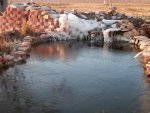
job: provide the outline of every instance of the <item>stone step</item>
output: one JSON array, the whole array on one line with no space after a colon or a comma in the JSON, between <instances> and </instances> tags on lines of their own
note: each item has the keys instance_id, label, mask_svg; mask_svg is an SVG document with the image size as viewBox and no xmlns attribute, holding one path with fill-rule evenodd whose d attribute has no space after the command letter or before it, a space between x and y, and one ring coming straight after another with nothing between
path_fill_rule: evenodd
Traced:
<instances>
[{"instance_id":1,"label":"stone step","mask_svg":"<svg viewBox=\"0 0 150 113\"><path fill-rule=\"evenodd\" d=\"M31 42L23 42L18 46L21 47L30 47L31 46Z\"/></svg>"},{"instance_id":2,"label":"stone step","mask_svg":"<svg viewBox=\"0 0 150 113\"><path fill-rule=\"evenodd\" d=\"M19 46L18 51L23 51L27 52L30 51L31 48L27 46L28 47L20 47Z\"/></svg>"},{"instance_id":3,"label":"stone step","mask_svg":"<svg viewBox=\"0 0 150 113\"><path fill-rule=\"evenodd\" d=\"M31 36L27 36L23 38L25 39L23 40L31 40L31 41L35 38Z\"/></svg>"},{"instance_id":4,"label":"stone step","mask_svg":"<svg viewBox=\"0 0 150 113\"><path fill-rule=\"evenodd\" d=\"M143 56L148 57L150 57L150 51L144 51L143 54Z\"/></svg>"},{"instance_id":5,"label":"stone step","mask_svg":"<svg viewBox=\"0 0 150 113\"><path fill-rule=\"evenodd\" d=\"M136 36L135 38L134 36L135 42L136 45L137 43L137 46L139 42L143 40L147 40L148 38L144 36Z\"/></svg>"},{"instance_id":6,"label":"stone step","mask_svg":"<svg viewBox=\"0 0 150 113\"><path fill-rule=\"evenodd\" d=\"M13 53L15 54L14 55L17 57L24 57L29 56L29 53L28 53L24 51L17 51Z\"/></svg>"},{"instance_id":7,"label":"stone step","mask_svg":"<svg viewBox=\"0 0 150 113\"><path fill-rule=\"evenodd\" d=\"M149 68L150 68L150 63L146 63L146 67Z\"/></svg>"},{"instance_id":8,"label":"stone step","mask_svg":"<svg viewBox=\"0 0 150 113\"><path fill-rule=\"evenodd\" d=\"M141 50L142 50L148 46L150 47L150 39L145 39L147 40L143 40L139 41L138 45Z\"/></svg>"}]
</instances>

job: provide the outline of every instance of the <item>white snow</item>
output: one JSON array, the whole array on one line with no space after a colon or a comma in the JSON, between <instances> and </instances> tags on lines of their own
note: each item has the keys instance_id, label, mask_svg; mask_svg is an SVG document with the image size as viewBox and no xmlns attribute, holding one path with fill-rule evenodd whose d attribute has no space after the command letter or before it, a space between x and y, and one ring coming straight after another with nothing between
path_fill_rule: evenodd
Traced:
<instances>
[{"instance_id":1,"label":"white snow","mask_svg":"<svg viewBox=\"0 0 150 113\"><path fill-rule=\"evenodd\" d=\"M109 32L112 31L117 31L121 29L115 28L108 28L110 29L103 30L104 42L111 42L111 37L109 37Z\"/></svg>"},{"instance_id":2,"label":"white snow","mask_svg":"<svg viewBox=\"0 0 150 113\"><path fill-rule=\"evenodd\" d=\"M59 34L63 34L64 38L69 37L69 39L79 39L83 40L82 39L87 37L88 35L88 31L90 31L96 29L102 29L102 30L104 37L104 42L111 42L111 37L109 37L109 32L112 31L117 31L121 29L118 29L115 23L118 22L120 22L120 20L107 20L103 19L102 22L98 22L95 20L88 20L82 19L71 13L67 13L69 14L62 14L58 16L60 16L59 19L60 27L56 29ZM111 28L107 28L107 25L111 25Z\"/></svg>"},{"instance_id":3,"label":"white snow","mask_svg":"<svg viewBox=\"0 0 150 113\"><path fill-rule=\"evenodd\" d=\"M105 26L102 24L100 23L102 22L98 22L94 20L88 20L82 19L71 13L67 14L64 14L60 15L59 21L60 25L60 28L56 30L60 31L64 31L65 29L66 33L67 33L72 37L70 38L75 39L77 38L82 39L88 36L88 31L93 30L97 28L101 28Z\"/></svg>"},{"instance_id":4,"label":"white snow","mask_svg":"<svg viewBox=\"0 0 150 113\"><path fill-rule=\"evenodd\" d=\"M111 25L117 23L115 22L120 22L120 20L109 20L103 19L102 22L103 23L107 25Z\"/></svg>"}]
</instances>

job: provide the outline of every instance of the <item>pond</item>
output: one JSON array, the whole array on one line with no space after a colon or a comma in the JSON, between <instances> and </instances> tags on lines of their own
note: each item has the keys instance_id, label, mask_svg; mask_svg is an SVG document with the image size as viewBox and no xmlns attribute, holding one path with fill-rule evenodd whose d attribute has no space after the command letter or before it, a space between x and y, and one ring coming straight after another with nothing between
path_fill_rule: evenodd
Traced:
<instances>
[{"instance_id":1,"label":"pond","mask_svg":"<svg viewBox=\"0 0 150 113\"><path fill-rule=\"evenodd\" d=\"M32 49L30 58L27 59L27 63L22 65L18 65L9 69L1 74L0 79L0 113L146 113L150 112L150 84L146 83L145 80L142 64L139 59L135 59L133 58L137 53L134 48L130 47L126 48L123 50L109 49L107 45L100 47L89 46L89 44L82 42L69 42L67 43L63 42L58 43L54 43L38 45Z\"/></svg>"}]
</instances>

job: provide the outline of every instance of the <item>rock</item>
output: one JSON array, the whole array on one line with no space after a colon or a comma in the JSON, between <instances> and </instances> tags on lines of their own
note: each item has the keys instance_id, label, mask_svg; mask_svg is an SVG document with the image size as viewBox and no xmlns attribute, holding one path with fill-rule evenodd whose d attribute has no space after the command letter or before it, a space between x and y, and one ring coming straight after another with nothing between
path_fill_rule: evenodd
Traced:
<instances>
[{"instance_id":1,"label":"rock","mask_svg":"<svg viewBox=\"0 0 150 113\"><path fill-rule=\"evenodd\" d=\"M149 44L150 43L150 39L148 38L144 38L146 39L139 40L139 41L138 45L147 44Z\"/></svg>"},{"instance_id":2,"label":"rock","mask_svg":"<svg viewBox=\"0 0 150 113\"><path fill-rule=\"evenodd\" d=\"M134 23L129 22L127 23L126 24L126 28L130 29L134 29L135 28L133 24Z\"/></svg>"},{"instance_id":3,"label":"rock","mask_svg":"<svg viewBox=\"0 0 150 113\"><path fill-rule=\"evenodd\" d=\"M41 15L45 16L43 15L46 15L50 13L50 11L42 11L41 14Z\"/></svg>"},{"instance_id":4,"label":"rock","mask_svg":"<svg viewBox=\"0 0 150 113\"><path fill-rule=\"evenodd\" d=\"M135 36L134 39L139 40L147 40L148 38L149 37L141 36Z\"/></svg>"},{"instance_id":5,"label":"rock","mask_svg":"<svg viewBox=\"0 0 150 113\"><path fill-rule=\"evenodd\" d=\"M6 56L1 57L3 56L0 56L0 63L3 64L8 65L9 62L13 61L14 57L10 55L4 55Z\"/></svg>"},{"instance_id":6,"label":"rock","mask_svg":"<svg viewBox=\"0 0 150 113\"><path fill-rule=\"evenodd\" d=\"M143 40L147 40L148 38L144 36L136 36L132 38L135 39L135 44L137 44L137 46L139 42Z\"/></svg>"},{"instance_id":7,"label":"rock","mask_svg":"<svg viewBox=\"0 0 150 113\"><path fill-rule=\"evenodd\" d=\"M2 35L3 39L7 41L11 41L18 40L21 38L21 35L19 31L13 30L12 31L4 32Z\"/></svg>"},{"instance_id":8,"label":"rock","mask_svg":"<svg viewBox=\"0 0 150 113\"><path fill-rule=\"evenodd\" d=\"M33 40L32 37L25 37L23 40L23 42L30 42L30 44Z\"/></svg>"},{"instance_id":9,"label":"rock","mask_svg":"<svg viewBox=\"0 0 150 113\"><path fill-rule=\"evenodd\" d=\"M135 29L134 25L132 23L125 19L122 19L120 22L121 26L120 27L122 30L127 29L128 29L128 31Z\"/></svg>"},{"instance_id":10,"label":"rock","mask_svg":"<svg viewBox=\"0 0 150 113\"><path fill-rule=\"evenodd\" d=\"M145 39L147 40L143 40L138 43L139 48L142 50L147 46L150 46L150 39Z\"/></svg>"},{"instance_id":11,"label":"rock","mask_svg":"<svg viewBox=\"0 0 150 113\"><path fill-rule=\"evenodd\" d=\"M27 11L31 11L38 10L42 7L38 6L29 6L24 9Z\"/></svg>"},{"instance_id":12,"label":"rock","mask_svg":"<svg viewBox=\"0 0 150 113\"><path fill-rule=\"evenodd\" d=\"M136 43L135 42L132 38L129 43L132 44Z\"/></svg>"},{"instance_id":13,"label":"rock","mask_svg":"<svg viewBox=\"0 0 150 113\"><path fill-rule=\"evenodd\" d=\"M143 51L146 52L150 52L150 46L146 46L146 48L145 46Z\"/></svg>"},{"instance_id":14,"label":"rock","mask_svg":"<svg viewBox=\"0 0 150 113\"><path fill-rule=\"evenodd\" d=\"M31 45L31 43L29 42L23 42L18 46L21 47L30 47Z\"/></svg>"},{"instance_id":15,"label":"rock","mask_svg":"<svg viewBox=\"0 0 150 113\"><path fill-rule=\"evenodd\" d=\"M5 58L9 60L13 60L14 58L14 56L10 55L6 55Z\"/></svg>"},{"instance_id":16,"label":"rock","mask_svg":"<svg viewBox=\"0 0 150 113\"><path fill-rule=\"evenodd\" d=\"M91 43L95 44L94 43L96 44L101 43L101 44L105 42L104 41L103 32L101 31L90 31L89 34L90 39Z\"/></svg>"},{"instance_id":17,"label":"rock","mask_svg":"<svg viewBox=\"0 0 150 113\"><path fill-rule=\"evenodd\" d=\"M47 38L46 34L42 34L40 37L40 39L44 39Z\"/></svg>"},{"instance_id":18,"label":"rock","mask_svg":"<svg viewBox=\"0 0 150 113\"><path fill-rule=\"evenodd\" d=\"M116 24L112 24L111 27L113 28L117 28L117 24L115 23Z\"/></svg>"},{"instance_id":19,"label":"rock","mask_svg":"<svg viewBox=\"0 0 150 113\"><path fill-rule=\"evenodd\" d=\"M19 57L18 57L14 59L14 62L17 64L21 64L26 63L26 62L25 58Z\"/></svg>"},{"instance_id":20,"label":"rock","mask_svg":"<svg viewBox=\"0 0 150 113\"><path fill-rule=\"evenodd\" d=\"M131 31L132 33L133 38L135 36L139 36L139 32L135 29L134 29Z\"/></svg>"},{"instance_id":21,"label":"rock","mask_svg":"<svg viewBox=\"0 0 150 113\"><path fill-rule=\"evenodd\" d=\"M15 52L14 53L15 57L25 57L29 55L27 52L23 51L17 51Z\"/></svg>"},{"instance_id":22,"label":"rock","mask_svg":"<svg viewBox=\"0 0 150 113\"><path fill-rule=\"evenodd\" d=\"M146 76L148 76L149 78L150 74L150 69L148 68L146 68L145 72L144 72Z\"/></svg>"},{"instance_id":23,"label":"rock","mask_svg":"<svg viewBox=\"0 0 150 113\"><path fill-rule=\"evenodd\" d=\"M150 24L150 19L148 19L146 20L145 21L146 24Z\"/></svg>"},{"instance_id":24,"label":"rock","mask_svg":"<svg viewBox=\"0 0 150 113\"><path fill-rule=\"evenodd\" d=\"M124 22L125 24L129 22L130 21L126 19L122 19L121 21L122 25Z\"/></svg>"},{"instance_id":25,"label":"rock","mask_svg":"<svg viewBox=\"0 0 150 113\"><path fill-rule=\"evenodd\" d=\"M150 24L143 23L145 24L141 25L142 28L141 29L145 31L147 36L150 38Z\"/></svg>"},{"instance_id":26,"label":"rock","mask_svg":"<svg viewBox=\"0 0 150 113\"><path fill-rule=\"evenodd\" d=\"M49 19L49 15L45 15L44 14L43 19Z\"/></svg>"},{"instance_id":27,"label":"rock","mask_svg":"<svg viewBox=\"0 0 150 113\"><path fill-rule=\"evenodd\" d=\"M24 38L23 42L32 43L32 40L28 39L25 40Z\"/></svg>"},{"instance_id":28,"label":"rock","mask_svg":"<svg viewBox=\"0 0 150 113\"><path fill-rule=\"evenodd\" d=\"M46 11L50 11L52 9L50 7L46 6L41 6L41 10Z\"/></svg>"},{"instance_id":29,"label":"rock","mask_svg":"<svg viewBox=\"0 0 150 113\"><path fill-rule=\"evenodd\" d=\"M23 4L10 4L12 5L8 5L12 8L16 8L23 9L24 10L27 6Z\"/></svg>"},{"instance_id":30,"label":"rock","mask_svg":"<svg viewBox=\"0 0 150 113\"><path fill-rule=\"evenodd\" d=\"M143 36L147 36L146 30L142 29L140 29L139 32L140 35Z\"/></svg>"},{"instance_id":31,"label":"rock","mask_svg":"<svg viewBox=\"0 0 150 113\"><path fill-rule=\"evenodd\" d=\"M124 24L123 24L121 25L120 26L121 31L122 30L127 29L125 30L129 31L129 28L128 30Z\"/></svg>"},{"instance_id":32,"label":"rock","mask_svg":"<svg viewBox=\"0 0 150 113\"><path fill-rule=\"evenodd\" d=\"M125 37L130 41L132 38L132 32L130 31L126 32L128 31L123 31L124 33L123 32L123 37Z\"/></svg>"},{"instance_id":33,"label":"rock","mask_svg":"<svg viewBox=\"0 0 150 113\"><path fill-rule=\"evenodd\" d=\"M120 20L109 20L103 19L102 22L103 23L106 25L110 25L120 22Z\"/></svg>"},{"instance_id":34,"label":"rock","mask_svg":"<svg viewBox=\"0 0 150 113\"><path fill-rule=\"evenodd\" d=\"M28 36L24 37L24 39L33 39L33 37L31 36Z\"/></svg>"},{"instance_id":35,"label":"rock","mask_svg":"<svg viewBox=\"0 0 150 113\"><path fill-rule=\"evenodd\" d=\"M28 47L20 47L19 46L18 51L23 51L27 52L32 48Z\"/></svg>"},{"instance_id":36,"label":"rock","mask_svg":"<svg viewBox=\"0 0 150 113\"><path fill-rule=\"evenodd\" d=\"M143 56L148 57L150 57L150 52L146 51L144 51L143 54Z\"/></svg>"},{"instance_id":37,"label":"rock","mask_svg":"<svg viewBox=\"0 0 150 113\"><path fill-rule=\"evenodd\" d=\"M150 62L150 57L143 56L143 62L146 63Z\"/></svg>"},{"instance_id":38,"label":"rock","mask_svg":"<svg viewBox=\"0 0 150 113\"><path fill-rule=\"evenodd\" d=\"M117 19L117 16L111 16L112 21L113 20Z\"/></svg>"}]
</instances>

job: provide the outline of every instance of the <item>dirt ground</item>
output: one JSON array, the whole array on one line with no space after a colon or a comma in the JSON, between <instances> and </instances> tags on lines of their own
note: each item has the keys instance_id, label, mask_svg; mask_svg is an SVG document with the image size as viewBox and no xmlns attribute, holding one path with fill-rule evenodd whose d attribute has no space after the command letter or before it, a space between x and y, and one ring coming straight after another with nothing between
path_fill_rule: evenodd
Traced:
<instances>
[{"instance_id":1,"label":"dirt ground","mask_svg":"<svg viewBox=\"0 0 150 113\"><path fill-rule=\"evenodd\" d=\"M69 11L67 10L71 10L76 9L78 11L82 11L86 12L93 11L107 11L108 7L108 5L106 5L98 3L74 3L64 4L44 3L39 3L43 5L45 4L51 6L53 8L58 10L63 9ZM114 3L113 6L116 6L118 10L118 12L123 13L130 16L139 16L145 18L149 18L150 20L150 3L144 4L143 3L141 4L125 3L126 4L120 3Z\"/></svg>"}]
</instances>

